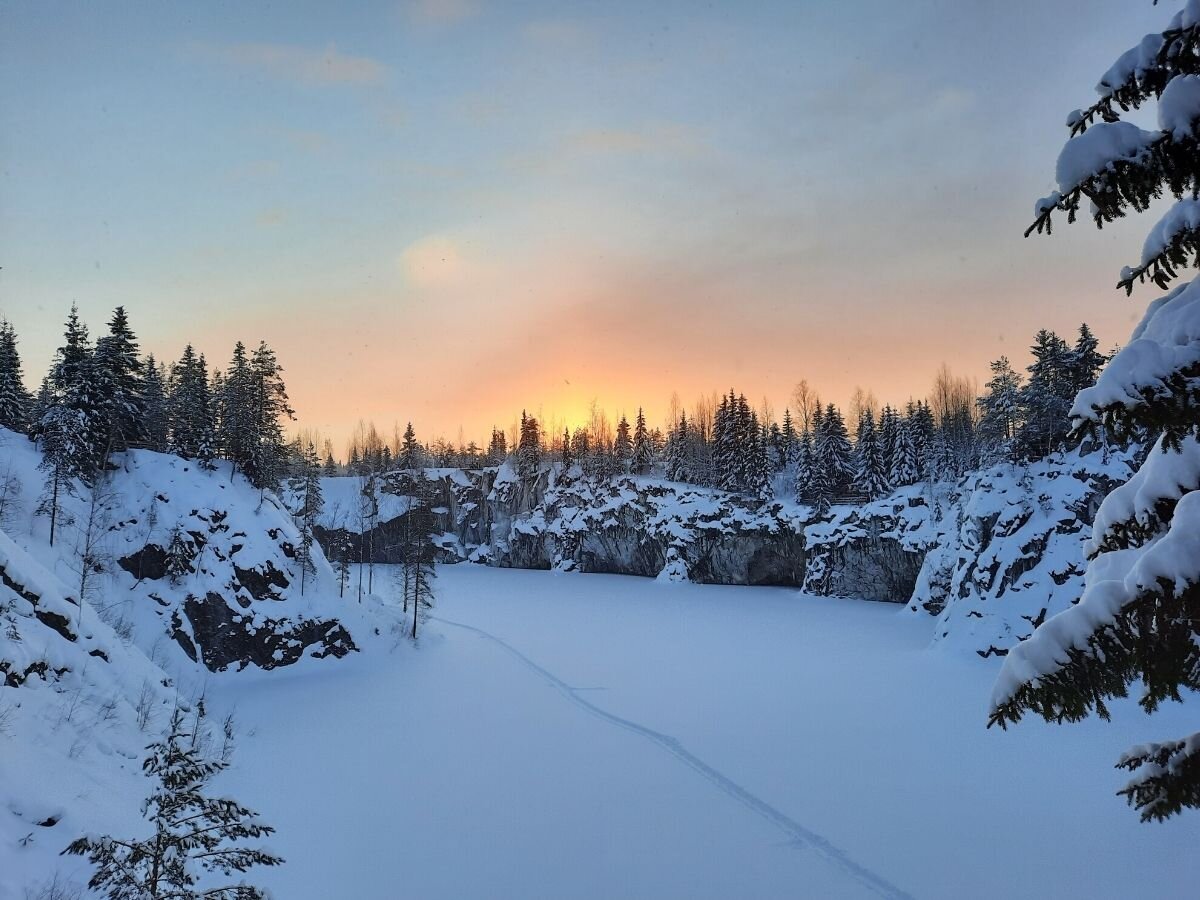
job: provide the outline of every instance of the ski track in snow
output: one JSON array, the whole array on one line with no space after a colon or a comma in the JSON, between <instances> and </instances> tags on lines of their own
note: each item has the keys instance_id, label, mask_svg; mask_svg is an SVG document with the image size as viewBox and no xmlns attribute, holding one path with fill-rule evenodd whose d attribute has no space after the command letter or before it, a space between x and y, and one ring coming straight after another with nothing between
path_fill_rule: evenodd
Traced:
<instances>
[{"instance_id":1,"label":"ski track in snow","mask_svg":"<svg viewBox=\"0 0 1200 900\"><path fill-rule=\"evenodd\" d=\"M501 638L474 626L431 615L430 620L469 631L500 646L524 665L546 679L551 686L584 711L613 725L638 735L656 744L702 776L719 789L783 831L794 845L809 848L882 897L892 900L915 900L912 896L857 862L823 836L807 828L746 789L689 751L675 738L609 712L580 697L577 690L526 656Z\"/></svg>"}]
</instances>

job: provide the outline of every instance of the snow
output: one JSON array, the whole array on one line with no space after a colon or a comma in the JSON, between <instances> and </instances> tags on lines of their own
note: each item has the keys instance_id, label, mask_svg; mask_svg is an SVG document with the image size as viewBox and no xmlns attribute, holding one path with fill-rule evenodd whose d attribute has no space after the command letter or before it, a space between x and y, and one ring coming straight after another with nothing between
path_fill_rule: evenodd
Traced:
<instances>
[{"instance_id":1,"label":"snow","mask_svg":"<svg viewBox=\"0 0 1200 900\"><path fill-rule=\"evenodd\" d=\"M1011 699L1023 684L1034 681L1057 670L1068 661L1067 650L1085 650L1092 634L1110 625L1123 610L1145 593L1169 590L1178 594L1198 583L1196 560L1200 559L1200 491L1192 491L1181 498L1176 505L1167 532L1146 545L1102 554L1089 566L1084 593L1078 604L1045 622L1030 639L1014 647L1008 656L992 695L992 707L999 707Z\"/></svg>"},{"instance_id":2,"label":"snow","mask_svg":"<svg viewBox=\"0 0 1200 900\"><path fill-rule=\"evenodd\" d=\"M1160 129L1171 134L1174 140L1181 141L1194 137L1195 128L1200 115L1200 75L1180 74L1171 79L1162 92L1158 105L1158 121Z\"/></svg>"},{"instance_id":3,"label":"snow","mask_svg":"<svg viewBox=\"0 0 1200 900\"><path fill-rule=\"evenodd\" d=\"M1145 266L1168 249L1179 235L1186 232L1200 230L1200 200L1185 198L1172 205L1165 214L1150 231L1143 246L1141 265ZM1126 277L1127 270L1122 272L1122 278Z\"/></svg>"},{"instance_id":4,"label":"snow","mask_svg":"<svg viewBox=\"0 0 1200 900\"><path fill-rule=\"evenodd\" d=\"M1164 44L1161 32L1144 35L1139 44L1122 54L1102 77L1095 90L1103 97L1110 97L1120 88L1128 84L1139 82L1145 73L1156 66L1158 54Z\"/></svg>"},{"instance_id":5,"label":"snow","mask_svg":"<svg viewBox=\"0 0 1200 900\"><path fill-rule=\"evenodd\" d=\"M1200 869L1194 853L1196 822L1185 817L1148 830L1106 785L1097 781L1148 722L1139 709L1118 705L1111 725L1093 721L1063 729L1034 721L1013 732L986 731L984 701L996 661L927 649L928 626L889 605L808 597L789 590L656 583L648 579L455 566L440 569L438 608L418 647L350 658L324 670L251 674L224 680L209 696L214 707L233 710L253 736L243 740L223 787L279 829L271 843L289 862L258 877L281 897L420 897L627 898L886 897L1140 896L1151 882L1158 897L1191 897ZM1171 728L1196 709L1172 706L1155 716L1155 726Z\"/></svg>"},{"instance_id":6,"label":"snow","mask_svg":"<svg viewBox=\"0 0 1200 900\"><path fill-rule=\"evenodd\" d=\"M1073 191L1090 178L1109 170L1119 161L1132 162L1142 157L1159 135L1153 132L1146 131L1129 122L1119 121L1099 123L1066 142L1060 154L1056 166L1056 177L1059 192L1064 195Z\"/></svg>"},{"instance_id":7,"label":"snow","mask_svg":"<svg viewBox=\"0 0 1200 900\"><path fill-rule=\"evenodd\" d=\"M1130 340L1105 367L1095 385L1080 392L1070 413L1075 418L1097 420L1105 409L1122 406L1133 409L1143 403L1143 391L1160 398L1173 393L1166 380L1182 369L1200 364L1200 277L1175 288L1167 294L1152 301Z\"/></svg>"},{"instance_id":8,"label":"snow","mask_svg":"<svg viewBox=\"0 0 1200 900\"><path fill-rule=\"evenodd\" d=\"M1116 528L1135 523L1139 526L1157 528L1160 504L1178 501L1186 492L1200 490L1200 443L1193 435L1182 439L1179 451L1164 451L1161 437L1139 470L1125 483L1116 488L1106 496L1095 519L1092 538L1084 549L1089 557L1098 552L1106 536Z\"/></svg>"}]
</instances>

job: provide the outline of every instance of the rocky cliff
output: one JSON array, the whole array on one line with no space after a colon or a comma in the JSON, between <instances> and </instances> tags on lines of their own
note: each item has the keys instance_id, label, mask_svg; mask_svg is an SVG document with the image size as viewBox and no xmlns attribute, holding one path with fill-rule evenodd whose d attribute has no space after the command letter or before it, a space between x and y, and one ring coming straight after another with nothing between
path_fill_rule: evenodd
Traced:
<instances>
[{"instance_id":1,"label":"rocky cliff","mask_svg":"<svg viewBox=\"0 0 1200 900\"><path fill-rule=\"evenodd\" d=\"M350 542L352 556L394 563L416 477L433 482L443 562L472 561L496 566L613 573L708 583L795 586L812 593L905 603L913 613L937 618L935 640L951 639L984 655L1000 653L1033 630L1034 624L1078 597L1084 561L1082 547L1092 515L1104 494L1128 475L1130 453L1095 449L1060 455L1028 465L999 464L951 483L922 482L870 503L835 507L824 519L812 519L810 509L788 502L763 503L738 495L649 477L565 478L554 468L522 481L509 466L471 471L439 469L385 475L372 482L356 478L326 478L322 540Z\"/></svg>"}]
</instances>

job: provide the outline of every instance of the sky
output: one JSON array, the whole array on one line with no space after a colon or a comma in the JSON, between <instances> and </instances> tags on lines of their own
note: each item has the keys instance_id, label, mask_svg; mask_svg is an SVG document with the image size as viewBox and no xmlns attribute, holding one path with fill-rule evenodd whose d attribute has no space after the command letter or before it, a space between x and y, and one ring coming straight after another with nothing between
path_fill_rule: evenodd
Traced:
<instances>
[{"instance_id":1,"label":"sky","mask_svg":"<svg viewBox=\"0 0 1200 900\"><path fill-rule=\"evenodd\" d=\"M72 301L95 332L122 303L146 350L170 361L190 342L223 367L236 339L277 349L301 423L343 441L358 420L413 422L419 436L485 440L493 424L506 428L522 407L577 424L591 403L661 421L673 390L685 401L730 387L782 410L796 381L806 378L825 399L844 404L857 384L891 403L925 395L940 364L984 382L989 361L1004 353L1024 366L1031 337L1042 326L1070 335L1086 320L1106 346L1124 341L1150 295L1114 291L1119 266L1136 260L1148 220L1058 228L1052 237L1023 239L1037 197L1050 193L1067 112L1090 102L1098 76L1144 33L1162 28L1177 5L1123 0L912 0L908 2L532 2L481 0L340 3L0 3L0 313L16 326L31 388L48 365Z\"/></svg>"}]
</instances>

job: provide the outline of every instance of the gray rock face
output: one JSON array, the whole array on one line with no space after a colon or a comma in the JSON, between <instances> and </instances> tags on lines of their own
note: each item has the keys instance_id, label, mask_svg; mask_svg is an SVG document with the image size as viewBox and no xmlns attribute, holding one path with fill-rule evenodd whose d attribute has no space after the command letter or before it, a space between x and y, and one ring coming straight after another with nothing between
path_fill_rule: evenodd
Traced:
<instances>
[{"instance_id":1,"label":"gray rock face","mask_svg":"<svg viewBox=\"0 0 1200 900\"><path fill-rule=\"evenodd\" d=\"M763 505L737 495L649 478L556 480L544 472L534 483L521 482L506 468L477 471L427 470L426 477L437 482L435 511L441 529L441 561L469 560L509 568L550 569L656 577L666 574L703 583L801 586L804 582L805 552L800 520L777 504ZM398 561L397 551L408 513L404 511L360 533L328 523L317 534L326 549L341 541L350 541L352 557L385 563ZM380 494L402 494L411 488L412 473L396 473L380 479Z\"/></svg>"},{"instance_id":2,"label":"gray rock face","mask_svg":"<svg viewBox=\"0 0 1200 900\"><path fill-rule=\"evenodd\" d=\"M242 616L234 611L220 594L211 591L202 598L189 596L181 607L189 627L185 629L177 611L172 619L172 635L193 661L201 661L211 672L223 671L234 665L239 670L251 664L266 669L292 664L306 654L315 658L344 656L356 649L351 636L341 624L334 620L323 621L310 619L293 622L286 620L268 620L251 629L246 627Z\"/></svg>"}]
</instances>

